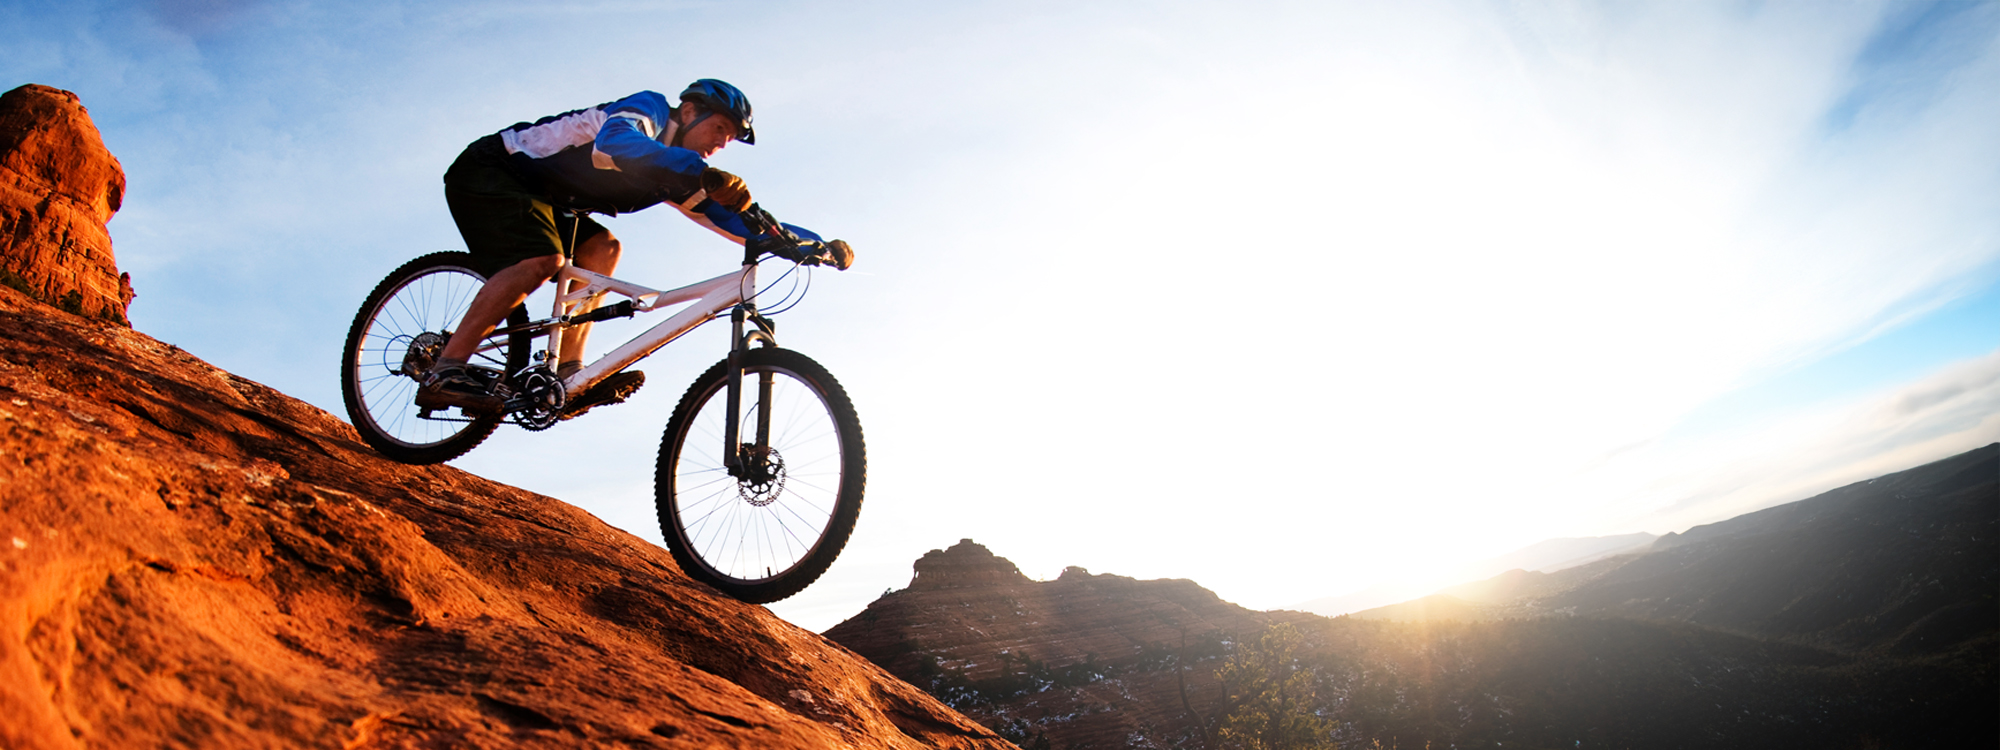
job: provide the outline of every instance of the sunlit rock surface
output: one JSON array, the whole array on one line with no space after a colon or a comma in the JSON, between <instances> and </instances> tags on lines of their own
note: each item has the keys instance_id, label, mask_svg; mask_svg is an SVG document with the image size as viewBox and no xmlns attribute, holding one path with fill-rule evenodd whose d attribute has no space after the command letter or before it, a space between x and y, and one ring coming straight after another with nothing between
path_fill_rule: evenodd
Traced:
<instances>
[{"instance_id":1,"label":"sunlit rock surface","mask_svg":"<svg viewBox=\"0 0 2000 750\"><path fill-rule=\"evenodd\" d=\"M106 225L121 205L126 178L75 93L30 83L0 95L0 282L76 314L123 322L133 293L128 279L118 271Z\"/></svg>"},{"instance_id":2,"label":"sunlit rock surface","mask_svg":"<svg viewBox=\"0 0 2000 750\"><path fill-rule=\"evenodd\" d=\"M1005 748L994 734L825 639L687 580L664 551L561 502L443 467L409 467L376 457L335 417L121 326L57 312L0 287L0 726L0 746L12 750L71 748L499 748L504 747Z\"/></svg>"}]
</instances>

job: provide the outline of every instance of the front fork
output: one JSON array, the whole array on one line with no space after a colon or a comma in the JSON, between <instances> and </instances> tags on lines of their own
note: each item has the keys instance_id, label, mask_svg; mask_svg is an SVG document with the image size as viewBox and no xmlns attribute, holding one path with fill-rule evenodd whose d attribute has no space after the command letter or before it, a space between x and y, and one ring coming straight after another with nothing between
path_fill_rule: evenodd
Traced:
<instances>
[{"instance_id":1,"label":"front fork","mask_svg":"<svg viewBox=\"0 0 2000 750\"><path fill-rule=\"evenodd\" d=\"M726 415L724 429L723 462L730 476L744 481L763 482L770 480L770 435L773 374L768 371L757 373L754 421L754 442L746 443L741 440L741 429L744 359L753 342L776 347L774 327L770 320L757 314L754 304L747 301L735 307L731 315L731 349L727 357L726 378ZM745 321L754 324L756 330L745 332Z\"/></svg>"}]
</instances>

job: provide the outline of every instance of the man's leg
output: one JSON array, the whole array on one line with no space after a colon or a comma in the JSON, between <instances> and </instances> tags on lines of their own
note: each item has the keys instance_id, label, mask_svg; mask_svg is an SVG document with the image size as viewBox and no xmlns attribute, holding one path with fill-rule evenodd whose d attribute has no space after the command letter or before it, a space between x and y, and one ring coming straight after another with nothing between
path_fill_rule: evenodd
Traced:
<instances>
[{"instance_id":1,"label":"man's leg","mask_svg":"<svg viewBox=\"0 0 2000 750\"><path fill-rule=\"evenodd\" d=\"M564 409L561 418L565 420L575 418L597 406L623 402L644 384L644 373L636 370L625 370L600 380L588 390L574 396ZM608 231L603 231L578 244L574 260L580 268L608 275L613 273L620 259L621 249L619 241ZM564 330L561 343L561 361L556 368L559 376L566 377L581 367L590 328L590 323Z\"/></svg>"},{"instance_id":2,"label":"man's leg","mask_svg":"<svg viewBox=\"0 0 2000 750\"><path fill-rule=\"evenodd\" d=\"M500 398L490 393L484 380L466 371L464 367L479 345L510 312L563 265L564 259L560 253L526 259L501 270L482 286L438 358L415 399L418 406L427 409L460 407L469 412L489 412L498 410L502 405Z\"/></svg>"},{"instance_id":3,"label":"man's leg","mask_svg":"<svg viewBox=\"0 0 2000 750\"><path fill-rule=\"evenodd\" d=\"M618 240L608 231L602 231L581 242L575 250L575 263L580 268L609 276L615 271L621 256L622 248ZM557 366L558 372L581 365L584 358L585 348L592 324L584 324L567 329L563 332L560 343L561 361ZM579 309L577 313L589 312L589 309Z\"/></svg>"},{"instance_id":4,"label":"man's leg","mask_svg":"<svg viewBox=\"0 0 2000 750\"><path fill-rule=\"evenodd\" d=\"M552 254L521 261L500 271L487 281L474 298L455 332L440 354L440 361L465 362L475 353L481 341L496 328L501 321L531 293L562 268L565 260L561 254Z\"/></svg>"}]
</instances>

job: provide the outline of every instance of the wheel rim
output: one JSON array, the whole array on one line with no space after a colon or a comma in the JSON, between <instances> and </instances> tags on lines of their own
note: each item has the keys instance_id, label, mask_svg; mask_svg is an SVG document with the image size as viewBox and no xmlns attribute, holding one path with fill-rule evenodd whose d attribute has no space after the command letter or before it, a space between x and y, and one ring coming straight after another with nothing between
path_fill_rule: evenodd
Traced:
<instances>
[{"instance_id":1,"label":"wheel rim","mask_svg":"<svg viewBox=\"0 0 2000 750\"><path fill-rule=\"evenodd\" d=\"M370 314L369 325L357 344L352 377L355 396L361 407L360 415L379 436L405 447L422 448L444 443L468 429L474 421L457 413L440 410L430 419L420 418L413 401L420 382L404 370L405 364L427 361L424 357L412 357L412 344L438 345L455 327L486 280L478 273L462 267L438 267L412 277L384 296ZM471 363L498 369L506 368L504 345L498 349L484 346Z\"/></svg>"},{"instance_id":2,"label":"wheel rim","mask_svg":"<svg viewBox=\"0 0 2000 750\"><path fill-rule=\"evenodd\" d=\"M768 475L745 480L731 477L721 462L727 387L719 385L709 392L679 440L672 469L674 516L686 550L704 567L717 576L748 584L779 578L811 557L831 527L843 479L844 445L830 407L821 394L796 373L777 367L761 367L744 373L743 430L755 430L755 374L773 373L771 443L773 458Z\"/></svg>"}]
</instances>

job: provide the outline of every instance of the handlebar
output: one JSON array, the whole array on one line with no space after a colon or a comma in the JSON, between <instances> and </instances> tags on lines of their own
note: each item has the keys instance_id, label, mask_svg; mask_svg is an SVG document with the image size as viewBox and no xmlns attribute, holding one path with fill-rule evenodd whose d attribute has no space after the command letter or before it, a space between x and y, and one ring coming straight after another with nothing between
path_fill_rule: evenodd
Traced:
<instances>
[{"instance_id":1,"label":"handlebar","mask_svg":"<svg viewBox=\"0 0 2000 750\"><path fill-rule=\"evenodd\" d=\"M843 259L851 263L854 254L848 244L841 240L823 241L801 237L755 203L740 213L746 226L754 236L762 236L766 239L746 239L744 264L752 264L766 254L807 266L830 265L843 270L847 267Z\"/></svg>"}]
</instances>

